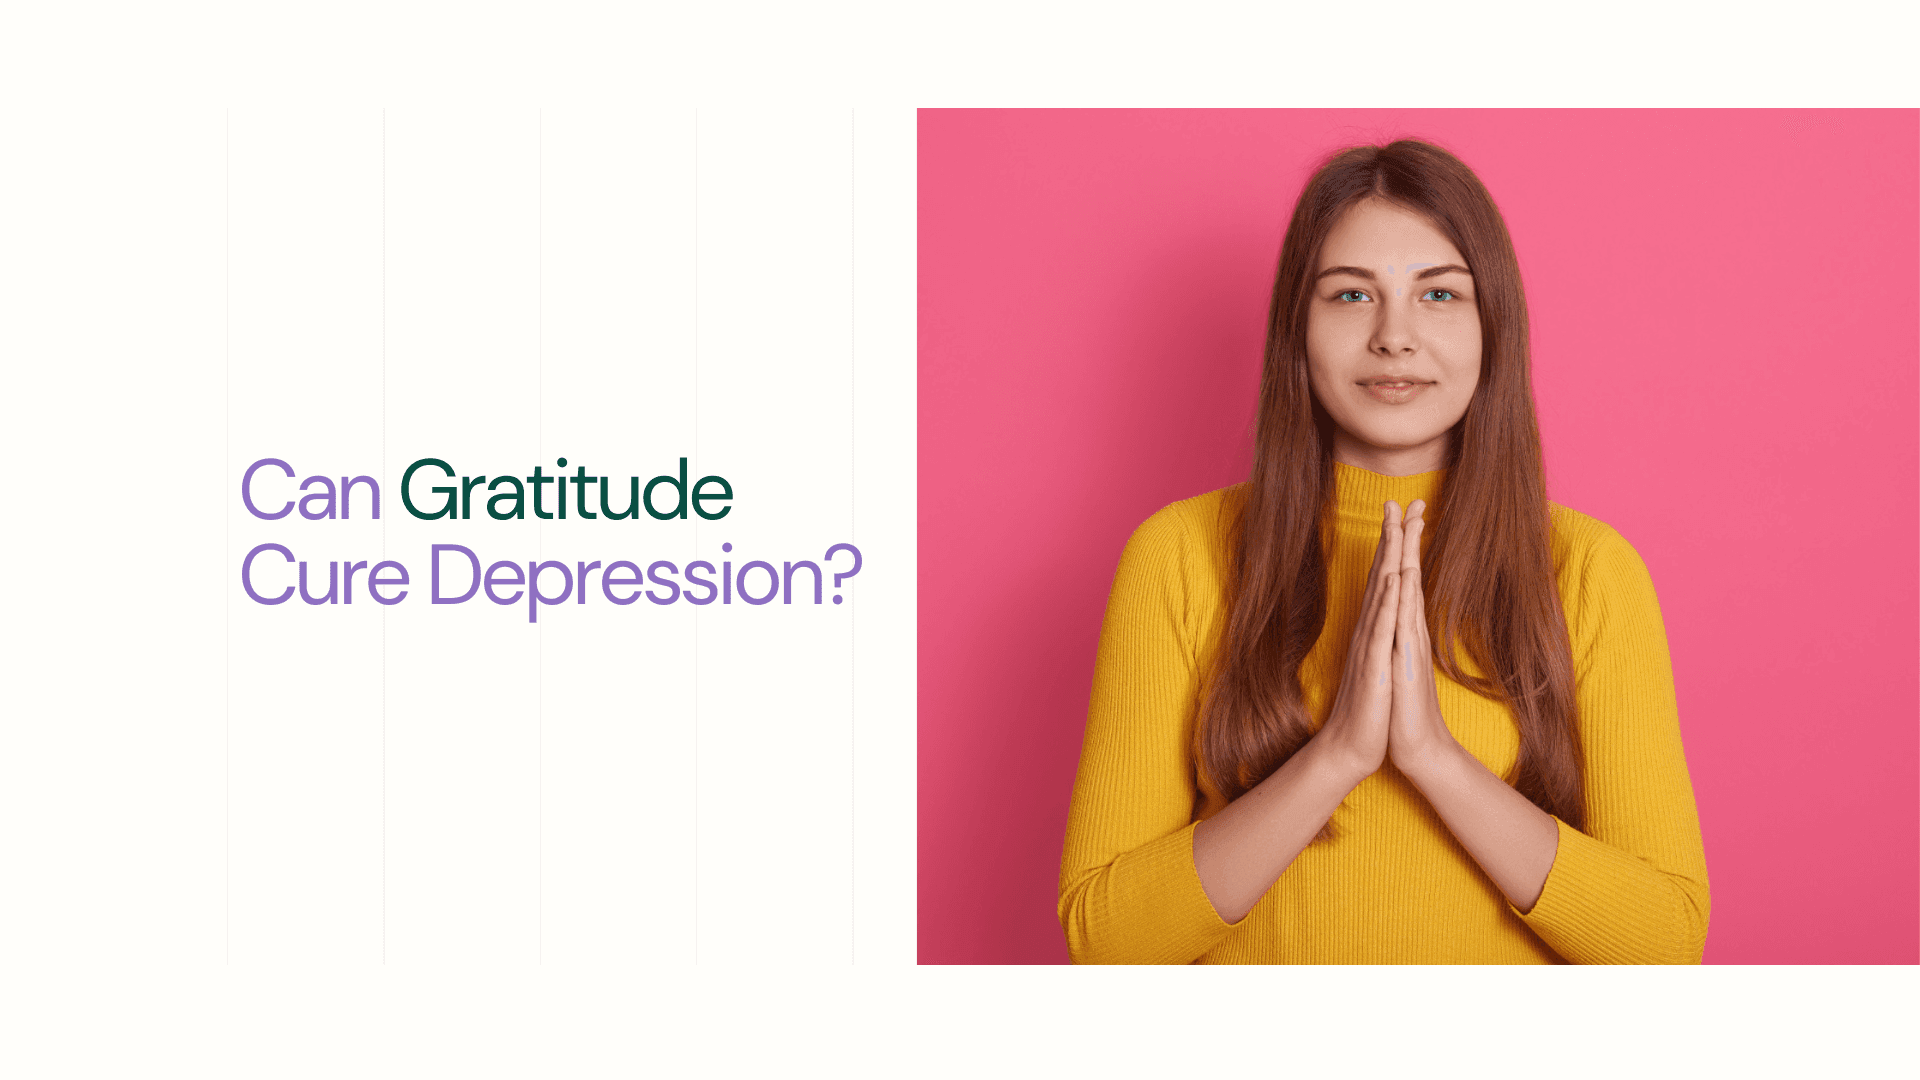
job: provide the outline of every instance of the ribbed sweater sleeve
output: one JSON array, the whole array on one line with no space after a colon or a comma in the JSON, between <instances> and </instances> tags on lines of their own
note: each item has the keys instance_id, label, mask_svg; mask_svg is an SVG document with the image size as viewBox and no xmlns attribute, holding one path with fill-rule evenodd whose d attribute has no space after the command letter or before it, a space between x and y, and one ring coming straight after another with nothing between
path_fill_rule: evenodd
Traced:
<instances>
[{"instance_id":1,"label":"ribbed sweater sleeve","mask_svg":"<svg viewBox=\"0 0 1920 1080\"><path fill-rule=\"evenodd\" d=\"M1606 526L1587 518L1578 524L1601 532L1584 548L1584 564L1562 572L1562 587L1573 646L1578 714L1586 787L1586 821L1584 831L1559 822L1559 849L1538 901L1522 918L1557 954L1574 963L1699 963L1709 916L1708 882L1696 807L1681 740L1667 639L1649 573L1633 547Z\"/></svg>"},{"instance_id":2,"label":"ribbed sweater sleeve","mask_svg":"<svg viewBox=\"0 0 1920 1080\"><path fill-rule=\"evenodd\" d=\"M1387 770L1368 779L1343 803L1355 831L1348 843L1308 849L1255 912L1234 926L1221 921L1202 888L1191 854L1197 789L1191 749L1204 667L1214 652L1224 615L1222 501L1208 497L1170 505L1141 525L1125 546L1106 607L1062 858L1057 912L1074 961L1103 963L1283 960L1394 962L1418 956L1470 962L1563 959L1579 963L1698 963L1708 925L1708 886L1698 818L1681 738L1667 639L1648 569L1630 545L1604 523L1555 507L1556 576L1571 642L1586 802L1581 829L1559 822L1556 857L1534 906L1524 913L1508 908L1463 851L1447 842L1413 786ZM1462 690L1448 719L1494 757L1513 721L1502 705ZM1366 537L1339 535L1338 566L1371 557L1372 525ZM1370 475L1348 476L1341 495L1377 507ZM1405 487L1432 479L1386 478ZM1371 916L1366 904L1393 905Z\"/></svg>"},{"instance_id":3,"label":"ribbed sweater sleeve","mask_svg":"<svg viewBox=\"0 0 1920 1080\"><path fill-rule=\"evenodd\" d=\"M1200 678L1187 594L1192 552L1178 507L1166 507L1138 528L1124 549L1103 621L1082 754L1075 782L1063 854L1058 912L1073 961L1081 963L1189 963L1202 956L1229 932L1202 889L1192 855L1195 784L1189 751Z\"/></svg>"}]
</instances>

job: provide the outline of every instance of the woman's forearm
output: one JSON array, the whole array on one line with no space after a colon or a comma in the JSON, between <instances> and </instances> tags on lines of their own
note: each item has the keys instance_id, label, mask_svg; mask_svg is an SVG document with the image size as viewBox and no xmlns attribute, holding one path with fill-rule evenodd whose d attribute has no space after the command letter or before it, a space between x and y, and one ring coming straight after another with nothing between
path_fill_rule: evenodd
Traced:
<instances>
[{"instance_id":1,"label":"woman's forearm","mask_svg":"<svg viewBox=\"0 0 1920 1080\"><path fill-rule=\"evenodd\" d=\"M1193 838L1193 858L1202 886L1222 921L1237 923L1257 904L1304 848L1313 840L1346 796L1368 773L1343 756L1329 741L1313 738L1267 779L1196 827Z\"/></svg>"},{"instance_id":2,"label":"woman's forearm","mask_svg":"<svg viewBox=\"0 0 1920 1080\"><path fill-rule=\"evenodd\" d=\"M1402 771L1421 792L1459 842L1506 897L1522 913L1530 911L1539 898L1557 854L1560 833L1555 819L1528 800L1457 743L1449 741L1401 765Z\"/></svg>"},{"instance_id":3,"label":"woman's forearm","mask_svg":"<svg viewBox=\"0 0 1920 1080\"><path fill-rule=\"evenodd\" d=\"M1259 901L1319 832L1348 793L1379 768L1387 753L1393 693L1388 679L1400 603L1403 530L1400 505L1389 500L1383 507L1382 533L1350 644L1340 687L1323 726L1274 773L1194 829L1193 863L1203 888L1221 920L1237 924Z\"/></svg>"}]
</instances>

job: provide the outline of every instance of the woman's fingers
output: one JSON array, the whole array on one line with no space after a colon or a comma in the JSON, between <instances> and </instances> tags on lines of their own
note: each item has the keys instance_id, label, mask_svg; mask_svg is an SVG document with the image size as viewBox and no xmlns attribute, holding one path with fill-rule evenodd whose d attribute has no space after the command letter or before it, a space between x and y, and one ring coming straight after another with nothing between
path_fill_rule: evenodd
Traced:
<instances>
[{"instance_id":1,"label":"woman's fingers","mask_svg":"<svg viewBox=\"0 0 1920 1080\"><path fill-rule=\"evenodd\" d=\"M1369 571L1368 588L1372 591L1382 576L1382 570L1398 566L1392 557L1399 552L1398 547L1390 546L1403 535L1403 515L1400 507L1395 501L1387 501L1384 507L1381 537L1376 547L1375 559Z\"/></svg>"},{"instance_id":2,"label":"woman's fingers","mask_svg":"<svg viewBox=\"0 0 1920 1080\"><path fill-rule=\"evenodd\" d=\"M1399 542L1403 531L1400 508L1397 503L1389 501L1385 505L1382 533L1376 548L1375 557L1367 578L1363 593L1360 616L1355 625L1353 642L1360 642L1378 609L1386 579L1392 576L1401 556Z\"/></svg>"},{"instance_id":3,"label":"woman's fingers","mask_svg":"<svg viewBox=\"0 0 1920 1080\"><path fill-rule=\"evenodd\" d=\"M1409 599L1411 614L1410 639L1422 663L1430 663L1432 655L1425 610L1423 572L1417 564L1410 573L1403 572L1405 591L1410 593Z\"/></svg>"},{"instance_id":4,"label":"woman's fingers","mask_svg":"<svg viewBox=\"0 0 1920 1080\"><path fill-rule=\"evenodd\" d=\"M1373 681L1383 685L1389 684L1397 636L1396 625L1400 620L1401 594L1404 590L1398 574L1389 574L1381 591L1381 602L1372 616L1363 662Z\"/></svg>"},{"instance_id":5,"label":"woman's fingers","mask_svg":"<svg viewBox=\"0 0 1920 1080\"><path fill-rule=\"evenodd\" d=\"M1425 623L1420 584L1420 569L1416 561L1396 575L1400 580L1397 595L1395 663L1403 668L1395 674L1409 684L1415 681L1415 665L1418 652L1419 634ZM1408 547L1417 550L1417 543L1409 543Z\"/></svg>"},{"instance_id":6,"label":"woman's fingers","mask_svg":"<svg viewBox=\"0 0 1920 1080\"><path fill-rule=\"evenodd\" d=\"M1390 683L1391 647L1398 608L1399 574L1404 527L1402 510L1396 502L1388 501L1384 505L1382 530L1365 586L1359 615L1354 625L1342 680L1342 697L1347 693L1345 688L1384 685Z\"/></svg>"},{"instance_id":7,"label":"woman's fingers","mask_svg":"<svg viewBox=\"0 0 1920 1080\"><path fill-rule=\"evenodd\" d=\"M1424 516L1425 504L1423 500L1415 500L1409 506L1405 516L1401 554L1400 570L1419 569L1421 552L1419 540L1424 530L1425 521Z\"/></svg>"},{"instance_id":8,"label":"woman's fingers","mask_svg":"<svg viewBox=\"0 0 1920 1080\"><path fill-rule=\"evenodd\" d=\"M1399 579L1395 661L1405 669L1398 674L1410 684L1415 682L1419 669L1431 665L1431 649L1426 640L1426 625L1419 540L1425 525L1423 514L1425 504L1417 499L1410 508L1405 525Z\"/></svg>"},{"instance_id":9,"label":"woman's fingers","mask_svg":"<svg viewBox=\"0 0 1920 1080\"><path fill-rule=\"evenodd\" d=\"M1385 506L1382 536L1376 552L1376 560L1373 570L1373 576L1377 581L1396 572L1404 557L1403 552L1404 527L1402 510L1397 502L1387 501Z\"/></svg>"},{"instance_id":10,"label":"woman's fingers","mask_svg":"<svg viewBox=\"0 0 1920 1080\"><path fill-rule=\"evenodd\" d=\"M1390 683L1391 655L1394 636L1400 584L1397 569L1400 564L1404 530L1401 509L1397 502L1387 501L1384 508L1382 536L1376 551L1376 561L1368 583L1367 597L1355 626L1355 648L1350 651L1350 664L1360 664L1363 679L1370 684L1386 685Z\"/></svg>"}]
</instances>

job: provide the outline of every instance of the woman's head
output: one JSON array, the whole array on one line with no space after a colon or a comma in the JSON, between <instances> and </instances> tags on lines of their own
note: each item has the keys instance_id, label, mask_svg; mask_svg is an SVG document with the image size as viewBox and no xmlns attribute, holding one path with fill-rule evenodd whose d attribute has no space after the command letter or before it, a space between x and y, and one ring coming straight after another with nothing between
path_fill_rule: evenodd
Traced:
<instances>
[{"instance_id":1,"label":"woman's head","mask_svg":"<svg viewBox=\"0 0 1920 1080\"><path fill-rule=\"evenodd\" d=\"M1465 414L1481 376L1482 335L1472 274L1457 247L1424 216L1380 198L1365 198L1347 207L1323 242L1312 271L1306 309L1306 356L1312 398L1332 420L1335 460L1396 476L1431 471L1444 465L1450 432Z\"/></svg>"},{"instance_id":2,"label":"woman's head","mask_svg":"<svg viewBox=\"0 0 1920 1080\"><path fill-rule=\"evenodd\" d=\"M1528 379L1526 307L1514 251L1498 209L1479 179L1456 157L1430 144L1404 139L1382 147L1355 147L1334 155L1317 170L1298 199L1282 250L1272 298L1262 400L1262 436L1269 424L1297 425L1311 417L1337 460L1392 474L1427 471L1447 464L1467 426L1496 429L1502 443L1533 423Z\"/></svg>"},{"instance_id":3,"label":"woman's head","mask_svg":"<svg viewBox=\"0 0 1920 1080\"><path fill-rule=\"evenodd\" d=\"M1570 650L1554 576L1543 466L1530 386L1526 305L1514 252L1499 211L1472 171L1446 151L1415 140L1341 150L1319 168L1300 195L1283 244L1270 305L1253 468L1244 499L1228 503L1236 514L1226 633L1195 735L1201 777L1230 800L1265 778L1312 736L1298 670L1323 631L1327 607L1323 533L1335 488L1335 460L1395 476L1446 468L1438 505L1431 508L1423 581L1437 665L1453 680L1511 706L1521 735L1513 784L1537 804L1577 827L1584 817ZM1458 657L1462 650L1486 676L1470 675Z\"/></svg>"}]
</instances>

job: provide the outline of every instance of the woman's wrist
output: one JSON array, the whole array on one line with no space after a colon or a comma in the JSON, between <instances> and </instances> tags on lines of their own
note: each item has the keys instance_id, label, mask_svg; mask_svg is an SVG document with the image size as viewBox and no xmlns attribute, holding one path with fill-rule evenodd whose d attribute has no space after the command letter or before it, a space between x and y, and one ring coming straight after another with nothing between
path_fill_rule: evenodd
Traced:
<instances>
[{"instance_id":1,"label":"woman's wrist","mask_svg":"<svg viewBox=\"0 0 1920 1080\"><path fill-rule=\"evenodd\" d=\"M1378 770L1382 762L1378 756L1364 753L1346 741L1332 738L1323 727L1302 749L1299 753L1309 755L1314 771L1329 778L1329 782L1339 784L1343 791L1350 791Z\"/></svg>"},{"instance_id":2,"label":"woman's wrist","mask_svg":"<svg viewBox=\"0 0 1920 1080\"><path fill-rule=\"evenodd\" d=\"M1389 755L1397 769L1419 788L1425 789L1427 780L1436 779L1457 768L1465 762L1467 751L1447 732L1417 745L1398 744L1391 748Z\"/></svg>"}]
</instances>

